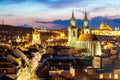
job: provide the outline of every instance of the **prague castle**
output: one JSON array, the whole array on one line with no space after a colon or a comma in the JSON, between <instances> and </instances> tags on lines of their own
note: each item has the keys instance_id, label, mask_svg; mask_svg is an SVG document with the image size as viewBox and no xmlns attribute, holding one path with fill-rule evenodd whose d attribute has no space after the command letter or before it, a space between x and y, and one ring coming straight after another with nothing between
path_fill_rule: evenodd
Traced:
<instances>
[{"instance_id":1,"label":"prague castle","mask_svg":"<svg viewBox=\"0 0 120 80\"><path fill-rule=\"evenodd\" d=\"M84 21L83 19L84 23L83 26L79 29L77 25L76 26L76 21L74 16L74 12L72 12L72 16L70 20L70 23L68 27L68 45L71 47L82 49L86 49L88 51L86 53L82 53L87 56L101 55L101 47L99 42L96 36L97 35L95 35L91 33L92 31L89 25L88 26L88 21L87 14L85 11Z\"/></svg>"},{"instance_id":2,"label":"prague castle","mask_svg":"<svg viewBox=\"0 0 120 80\"><path fill-rule=\"evenodd\" d=\"M102 22L100 25L100 30L111 30L113 29L109 26L111 25L107 25Z\"/></svg>"},{"instance_id":3,"label":"prague castle","mask_svg":"<svg viewBox=\"0 0 120 80\"><path fill-rule=\"evenodd\" d=\"M93 34L107 36L120 36L120 32L119 28L116 28L113 30L110 25L106 25L103 21L100 25L99 29L97 30L93 30L91 31L92 33Z\"/></svg>"}]
</instances>

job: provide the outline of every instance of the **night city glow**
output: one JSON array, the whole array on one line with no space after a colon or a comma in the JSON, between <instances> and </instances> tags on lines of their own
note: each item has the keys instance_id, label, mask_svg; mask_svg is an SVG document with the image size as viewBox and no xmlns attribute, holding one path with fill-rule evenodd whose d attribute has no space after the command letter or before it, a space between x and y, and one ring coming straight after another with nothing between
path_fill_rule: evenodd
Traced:
<instances>
[{"instance_id":1,"label":"night city glow","mask_svg":"<svg viewBox=\"0 0 120 80\"><path fill-rule=\"evenodd\" d=\"M54 23L51 21L58 20L68 20L70 18L72 10L74 10L75 14L75 17L78 19L83 19L84 11L86 10L88 13L88 18L91 19L98 16L106 17L110 19L119 18L120 18L120 1L118 0L69 0L71 1L67 0L0 0L0 18L1 20L4 19L5 24L18 25L22 25L27 24L31 26L41 26L49 28L56 28L52 26L60 26L60 24L58 23ZM41 23L43 22L47 22L49 21L52 23Z\"/></svg>"},{"instance_id":2,"label":"night city glow","mask_svg":"<svg viewBox=\"0 0 120 80\"><path fill-rule=\"evenodd\" d=\"M120 80L120 1L116 0L0 0L0 80L58 80L103 80L101 79L108 80L113 80L115 79Z\"/></svg>"}]
</instances>

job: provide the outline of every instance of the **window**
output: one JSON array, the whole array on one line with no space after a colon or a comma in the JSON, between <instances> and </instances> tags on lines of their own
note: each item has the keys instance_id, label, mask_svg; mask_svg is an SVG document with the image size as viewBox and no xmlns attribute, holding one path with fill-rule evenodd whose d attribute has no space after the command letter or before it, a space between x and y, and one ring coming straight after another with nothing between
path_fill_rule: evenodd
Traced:
<instances>
[{"instance_id":1,"label":"window","mask_svg":"<svg viewBox=\"0 0 120 80\"><path fill-rule=\"evenodd\" d=\"M5 69L4 68L3 73L7 73L7 70Z\"/></svg>"},{"instance_id":2,"label":"window","mask_svg":"<svg viewBox=\"0 0 120 80\"><path fill-rule=\"evenodd\" d=\"M75 36L75 31L73 31L73 36Z\"/></svg>"}]
</instances>

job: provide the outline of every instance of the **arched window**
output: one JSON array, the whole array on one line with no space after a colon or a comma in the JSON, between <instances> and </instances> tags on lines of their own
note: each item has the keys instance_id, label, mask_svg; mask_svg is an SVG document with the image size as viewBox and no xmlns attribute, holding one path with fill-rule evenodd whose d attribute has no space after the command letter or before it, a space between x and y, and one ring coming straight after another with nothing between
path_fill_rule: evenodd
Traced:
<instances>
[{"instance_id":1,"label":"arched window","mask_svg":"<svg viewBox=\"0 0 120 80\"><path fill-rule=\"evenodd\" d=\"M75 31L73 31L73 36L75 36Z\"/></svg>"}]
</instances>

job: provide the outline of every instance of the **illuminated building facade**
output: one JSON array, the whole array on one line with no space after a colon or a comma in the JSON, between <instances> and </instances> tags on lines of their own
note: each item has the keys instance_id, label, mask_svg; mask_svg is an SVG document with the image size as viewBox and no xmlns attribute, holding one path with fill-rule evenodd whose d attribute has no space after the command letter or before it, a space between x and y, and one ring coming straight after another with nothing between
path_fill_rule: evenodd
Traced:
<instances>
[{"instance_id":1,"label":"illuminated building facade","mask_svg":"<svg viewBox=\"0 0 120 80\"><path fill-rule=\"evenodd\" d=\"M119 28L115 27L115 29L113 30L110 25L106 25L103 21L100 25L100 28L97 30L92 30L91 33L97 35L111 36L120 36L120 32Z\"/></svg>"},{"instance_id":2,"label":"illuminated building facade","mask_svg":"<svg viewBox=\"0 0 120 80\"><path fill-rule=\"evenodd\" d=\"M36 28L35 28L32 34L32 44L41 44L40 33L38 29Z\"/></svg>"},{"instance_id":3,"label":"illuminated building facade","mask_svg":"<svg viewBox=\"0 0 120 80\"><path fill-rule=\"evenodd\" d=\"M70 20L70 25L68 27L68 45L71 47L80 48L85 49L88 51L86 53L82 53L87 56L101 55L101 47L99 42L98 41L98 40L95 35L91 33L91 29L89 25L88 26L88 21L87 14L85 11L84 24L80 30L76 24L76 21L74 16L74 12L72 12L72 16Z\"/></svg>"},{"instance_id":4,"label":"illuminated building facade","mask_svg":"<svg viewBox=\"0 0 120 80\"><path fill-rule=\"evenodd\" d=\"M110 55L98 56L94 56L93 61L93 66L96 70L99 75L99 79L105 79L108 80L106 79L112 80L116 80L114 79L119 80L120 78L120 55L118 54L116 55Z\"/></svg>"},{"instance_id":5,"label":"illuminated building facade","mask_svg":"<svg viewBox=\"0 0 120 80\"><path fill-rule=\"evenodd\" d=\"M16 41L17 43L16 39L17 39L19 43L19 40L21 42L30 42L32 39L31 40L32 34L33 29L32 28L28 28L16 26L8 25L1 25L0 23L0 41L1 43L0 44L4 43L5 44L10 44L15 45ZM21 38L21 41L20 40Z\"/></svg>"}]
</instances>

